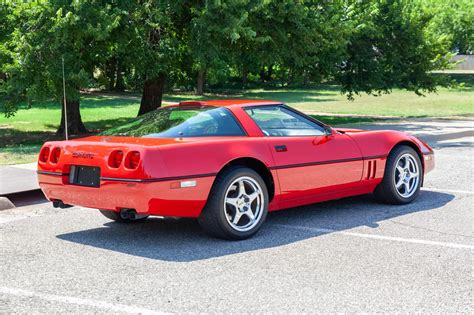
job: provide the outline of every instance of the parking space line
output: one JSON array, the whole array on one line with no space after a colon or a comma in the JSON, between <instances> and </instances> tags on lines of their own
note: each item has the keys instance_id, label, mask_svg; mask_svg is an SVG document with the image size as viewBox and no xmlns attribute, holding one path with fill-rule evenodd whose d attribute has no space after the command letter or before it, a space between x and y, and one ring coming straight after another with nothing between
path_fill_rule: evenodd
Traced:
<instances>
[{"instance_id":1,"label":"parking space line","mask_svg":"<svg viewBox=\"0 0 474 315\"><path fill-rule=\"evenodd\" d=\"M356 237L375 239L389 241L401 242L419 244L446 247L460 249L469 249L474 250L474 246L463 244L433 241L417 239L396 237L379 235L361 233L351 232L329 229L312 227L282 224L268 224L270 225L282 228L287 228L327 234L332 233L339 234Z\"/></svg>"},{"instance_id":2,"label":"parking space line","mask_svg":"<svg viewBox=\"0 0 474 315\"><path fill-rule=\"evenodd\" d=\"M431 188L427 187L423 187L422 190L430 191L441 192L453 193L470 194L474 194L474 191L460 190L445 189Z\"/></svg>"},{"instance_id":3,"label":"parking space line","mask_svg":"<svg viewBox=\"0 0 474 315\"><path fill-rule=\"evenodd\" d=\"M139 307L133 306L107 302L98 300L87 299L53 294L42 293L26 290L16 288L4 287L0 287L0 294L22 297L33 297L48 301L57 302L68 304L72 304L76 305L93 307L115 312L123 313L138 314L165 314L165 313Z\"/></svg>"}]
</instances>

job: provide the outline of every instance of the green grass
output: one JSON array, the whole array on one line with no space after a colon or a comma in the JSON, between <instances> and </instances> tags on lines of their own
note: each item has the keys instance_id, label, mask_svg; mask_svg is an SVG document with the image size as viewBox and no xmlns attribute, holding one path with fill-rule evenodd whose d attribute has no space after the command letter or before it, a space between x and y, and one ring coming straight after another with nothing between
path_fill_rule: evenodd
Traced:
<instances>
[{"instance_id":1,"label":"green grass","mask_svg":"<svg viewBox=\"0 0 474 315\"><path fill-rule=\"evenodd\" d=\"M390 94L379 96L377 97L365 95L355 97L355 101L350 101L336 89L314 90L253 90L244 94L243 97L248 98L274 99L284 102L289 105L306 112L317 112L333 114L373 115L380 116L413 117L446 117L455 116L474 115L474 88L451 89L442 89L436 94L431 94L424 96L418 96L411 92L397 90Z\"/></svg>"},{"instance_id":2,"label":"green grass","mask_svg":"<svg viewBox=\"0 0 474 315\"><path fill-rule=\"evenodd\" d=\"M203 98L190 94L165 95L165 101L175 101L194 99L227 98L244 98L277 100L304 111L318 119L331 125L338 125L348 123L371 122L384 117L361 117L357 115L391 116L402 117L441 117L474 116L474 89L471 75L466 81L466 86L454 89L441 89L438 93L420 97L411 92L396 90L390 94L377 97L364 95L357 98L353 101L348 101L345 96L341 95L337 86L323 86L311 89L256 89L229 95L207 95ZM20 108L14 117L8 118L0 116L0 164L7 164L28 162L36 160L37 152L41 143L47 140L58 139L54 134L60 120L60 105L53 102L34 103L31 109ZM139 106L139 98L132 96L105 96L84 96L81 101L81 114L87 128L94 132L122 124L135 117ZM330 114L345 114L349 116L334 116Z\"/></svg>"},{"instance_id":3,"label":"green grass","mask_svg":"<svg viewBox=\"0 0 474 315\"><path fill-rule=\"evenodd\" d=\"M472 115L474 114L474 92L464 92L449 90L443 90L436 94L431 94L423 97L415 96L411 93L404 91L398 91L391 95L383 95L379 97L362 96L357 98L352 102L340 99L333 101L328 101L321 106L320 110L329 113L356 114L407 117L442 117ZM312 110L313 107L311 102L302 102L297 107L302 110Z\"/></svg>"},{"instance_id":4,"label":"green grass","mask_svg":"<svg viewBox=\"0 0 474 315\"><path fill-rule=\"evenodd\" d=\"M26 163L30 163L36 161L39 151L41 147L41 144L31 144L27 145L22 145L14 146L0 147L0 165L19 164Z\"/></svg>"}]
</instances>

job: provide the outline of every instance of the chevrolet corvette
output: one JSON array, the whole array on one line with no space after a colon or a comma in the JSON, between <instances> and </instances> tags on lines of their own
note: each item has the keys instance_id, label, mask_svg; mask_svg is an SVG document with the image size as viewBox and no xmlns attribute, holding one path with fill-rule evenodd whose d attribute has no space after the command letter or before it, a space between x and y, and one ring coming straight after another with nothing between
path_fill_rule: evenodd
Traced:
<instances>
[{"instance_id":1,"label":"chevrolet corvette","mask_svg":"<svg viewBox=\"0 0 474 315\"><path fill-rule=\"evenodd\" d=\"M373 193L380 202L392 204L407 204L416 198L423 183L424 175L434 168L434 152L428 145L414 136L398 131L370 131L331 127L280 102L256 100L212 100L182 102L177 105L165 106L134 119L124 125L107 130L98 135L66 141L47 141L41 148L38 161L38 179L41 189L54 206L63 208L75 205L98 209L105 217L118 222L129 223L143 220L150 216L196 218L206 232L216 237L235 240L248 238L257 232L265 221L268 212L351 196Z\"/></svg>"}]
</instances>

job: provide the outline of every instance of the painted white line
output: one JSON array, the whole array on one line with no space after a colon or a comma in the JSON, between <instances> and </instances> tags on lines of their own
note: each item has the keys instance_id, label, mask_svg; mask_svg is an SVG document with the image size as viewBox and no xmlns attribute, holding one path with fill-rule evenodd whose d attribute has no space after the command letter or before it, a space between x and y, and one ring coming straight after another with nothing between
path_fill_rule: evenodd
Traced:
<instances>
[{"instance_id":1,"label":"painted white line","mask_svg":"<svg viewBox=\"0 0 474 315\"><path fill-rule=\"evenodd\" d=\"M165 314L165 313L139 307L120 304L112 303L96 300L73 297L69 296L65 296L53 294L42 293L26 290L16 288L4 287L0 287L0 293L7 295L10 295L22 297L33 297L38 298L44 300L63 303L68 304L72 304L84 306L88 306L103 309L109 311L125 313L136 314Z\"/></svg>"},{"instance_id":2,"label":"painted white line","mask_svg":"<svg viewBox=\"0 0 474 315\"><path fill-rule=\"evenodd\" d=\"M474 191L460 190L445 189L431 188L427 187L423 187L422 190L430 191L441 192L455 193L468 194L474 194Z\"/></svg>"},{"instance_id":3,"label":"painted white line","mask_svg":"<svg viewBox=\"0 0 474 315\"><path fill-rule=\"evenodd\" d=\"M397 237L378 235L361 233L341 231L337 230L321 228L315 228L311 227L301 226L282 224L269 224L277 227L295 229L313 232L322 233L335 233L344 235L364 238L368 238L381 240L401 242L418 244L439 246L460 249L469 249L474 250L474 246L463 244L452 243L432 241L427 240L413 239L409 238L409 239Z\"/></svg>"}]
</instances>

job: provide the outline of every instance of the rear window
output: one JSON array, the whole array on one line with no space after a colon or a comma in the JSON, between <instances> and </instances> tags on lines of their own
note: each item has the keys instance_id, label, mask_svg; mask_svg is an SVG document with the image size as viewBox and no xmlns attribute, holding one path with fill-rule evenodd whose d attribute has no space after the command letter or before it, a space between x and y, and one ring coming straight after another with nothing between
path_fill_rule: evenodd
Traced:
<instances>
[{"instance_id":1,"label":"rear window","mask_svg":"<svg viewBox=\"0 0 474 315\"><path fill-rule=\"evenodd\" d=\"M228 109L221 107L183 107L171 106L161 108L141 116L124 125L104 131L99 135L112 136L145 137L152 138L202 137L225 136L241 136L245 135L242 129L232 114Z\"/></svg>"}]
</instances>

